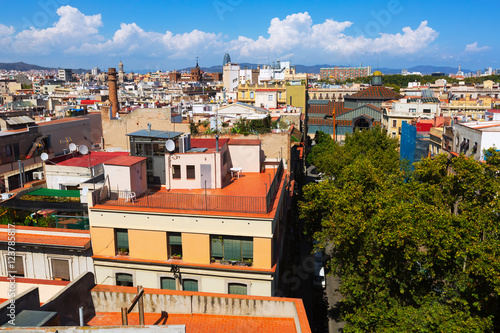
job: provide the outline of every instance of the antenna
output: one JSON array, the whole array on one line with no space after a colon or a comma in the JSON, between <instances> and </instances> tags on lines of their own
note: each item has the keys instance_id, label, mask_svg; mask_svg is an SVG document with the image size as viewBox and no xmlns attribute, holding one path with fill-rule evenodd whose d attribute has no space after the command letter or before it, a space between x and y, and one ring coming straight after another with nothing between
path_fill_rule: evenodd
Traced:
<instances>
[{"instance_id":1,"label":"antenna","mask_svg":"<svg viewBox=\"0 0 500 333\"><path fill-rule=\"evenodd\" d=\"M70 142L69 147L70 152L73 152L77 150L77 148L76 144L72 143L71 144Z\"/></svg>"},{"instance_id":2,"label":"antenna","mask_svg":"<svg viewBox=\"0 0 500 333\"><path fill-rule=\"evenodd\" d=\"M78 152L79 150L80 154L85 155L89 153L88 147L85 145L80 145L78 148Z\"/></svg>"},{"instance_id":3,"label":"antenna","mask_svg":"<svg viewBox=\"0 0 500 333\"><path fill-rule=\"evenodd\" d=\"M169 139L170 140L167 140L166 144L166 148L168 152L173 152L175 149L175 145L174 141Z\"/></svg>"},{"instance_id":4,"label":"antenna","mask_svg":"<svg viewBox=\"0 0 500 333\"><path fill-rule=\"evenodd\" d=\"M48 160L49 156L47 153L42 153L40 156L41 160L42 158L42 161L46 162L44 161Z\"/></svg>"}]
</instances>

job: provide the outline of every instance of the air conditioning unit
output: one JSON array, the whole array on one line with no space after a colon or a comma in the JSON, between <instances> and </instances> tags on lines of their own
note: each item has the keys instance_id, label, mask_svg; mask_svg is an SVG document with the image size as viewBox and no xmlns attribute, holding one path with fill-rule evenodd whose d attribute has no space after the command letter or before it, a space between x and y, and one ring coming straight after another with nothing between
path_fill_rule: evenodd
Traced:
<instances>
[{"instance_id":1,"label":"air conditioning unit","mask_svg":"<svg viewBox=\"0 0 500 333\"><path fill-rule=\"evenodd\" d=\"M44 178L44 174L43 171L39 171L41 172L33 172L33 179L36 180L42 180Z\"/></svg>"}]
</instances>

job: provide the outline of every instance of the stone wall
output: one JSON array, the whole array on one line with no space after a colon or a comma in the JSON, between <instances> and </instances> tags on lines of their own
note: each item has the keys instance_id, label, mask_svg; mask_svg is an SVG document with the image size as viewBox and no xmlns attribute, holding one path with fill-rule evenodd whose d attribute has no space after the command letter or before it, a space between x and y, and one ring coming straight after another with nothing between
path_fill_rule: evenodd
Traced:
<instances>
[{"instance_id":1,"label":"stone wall","mask_svg":"<svg viewBox=\"0 0 500 333\"><path fill-rule=\"evenodd\" d=\"M107 150L111 148L116 150L129 151L129 138L125 135L142 129L147 129L150 122L152 130L171 131L190 133L189 123L172 123L170 119L171 115L171 108L138 108L128 114L121 114L119 119L111 119L102 118L102 125L104 144L103 148Z\"/></svg>"}]
</instances>

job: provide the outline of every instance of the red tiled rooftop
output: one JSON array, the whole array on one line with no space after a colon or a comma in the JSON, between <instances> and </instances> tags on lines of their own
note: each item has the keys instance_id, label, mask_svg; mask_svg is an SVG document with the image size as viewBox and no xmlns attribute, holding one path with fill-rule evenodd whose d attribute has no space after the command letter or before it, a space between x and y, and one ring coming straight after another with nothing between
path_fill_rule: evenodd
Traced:
<instances>
[{"instance_id":1,"label":"red tiled rooftop","mask_svg":"<svg viewBox=\"0 0 500 333\"><path fill-rule=\"evenodd\" d=\"M16 244L46 245L79 248L85 249L90 247L90 237L74 237L59 235L31 234L23 233L16 230L15 238ZM9 238L8 229L0 230L0 242L8 242Z\"/></svg>"},{"instance_id":2,"label":"red tiled rooftop","mask_svg":"<svg viewBox=\"0 0 500 333\"><path fill-rule=\"evenodd\" d=\"M260 317L240 316L210 315L206 314L167 314L163 316L159 313L144 313L145 325L186 325L186 332L253 332L258 333L273 332L297 332L293 318ZM121 313L115 312L107 312L103 313L97 313L93 319L88 322L88 326L118 326L122 324L121 319ZM128 316L128 325L139 325L139 320L138 313L130 313Z\"/></svg>"},{"instance_id":3,"label":"red tiled rooftop","mask_svg":"<svg viewBox=\"0 0 500 333\"><path fill-rule=\"evenodd\" d=\"M170 190L163 188L147 197L138 197L134 203L130 203L124 204L124 200L109 200L104 204L95 205L93 208L98 209L111 209L135 211L161 212L165 212L177 214L197 214L221 216L234 216L268 218L273 218L279 201L279 196L284 182L285 174L284 172L273 205L268 213L248 213L222 209L218 210L199 210L196 196L182 198L184 207L193 207L193 209L176 209L162 208L167 206L163 204L164 200L169 200L168 194L192 194L205 195L205 190L201 189L184 190L180 189ZM243 172L239 178L235 177L231 180L230 184L221 189L207 189L206 194L221 197L247 197L248 199L243 198L237 202L241 203L243 199L248 208L248 211L254 212L263 209L262 205L265 205L265 198L275 171L272 169L268 169L263 173L247 173ZM159 200L157 204L155 200Z\"/></svg>"},{"instance_id":4,"label":"red tiled rooftop","mask_svg":"<svg viewBox=\"0 0 500 333\"><path fill-rule=\"evenodd\" d=\"M103 163L107 165L126 166L131 166L138 163L145 161L146 161L147 157L129 156L119 156L105 162Z\"/></svg>"},{"instance_id":5,"label":"red tiled rooftop","mask_svg":"<svg viewBox=\"0 0 500 333\"><path fill-rule=\"evenodd\" d=\"M62 156L53 158L48 161L54 163L60 166L85 167L89 168L89 159L91 166L96 166L103 163L115 158L119 156L128 156L128 152L90 152L86 155L82 155L78 153L73 154L69 154Z\"/></svg>"},{"instance_id":6,"label":"red tiled rooftop","mask_svg":"<svg viewBox=\"0 0 500 333\"><path fill-rule=\"evenodd\" d=\"M194 148L200 148L215 149L216 147L216 139L193 139L192 137L191 142L191 147ZM219 147L222 147L229 142L229 139L219 139Z\"/></svg>"},{"instance_id":7,"label":"red tiled rooftop","mask_svg":"<svg viewBox=\"0 0 500 333\"><path fill-rule=\"evenodd\" d=\"M255 139L230 139L229 141L229 145L259 145L261 144L261 140Z\"/></svg>"},{"instance_id":8,"label":"red tiled rooftop","mask_svg":"<svg viewBox=\"0 0 500 333\"><path fill-rule=\"evenodd\" d=\"M365 99L372 100L387 100L400 99L402 96L387 88L383 86L371 86L366 89L360 91L352 95L345 96L344 99L347 100Z\"/></svg>"}]
</instances>

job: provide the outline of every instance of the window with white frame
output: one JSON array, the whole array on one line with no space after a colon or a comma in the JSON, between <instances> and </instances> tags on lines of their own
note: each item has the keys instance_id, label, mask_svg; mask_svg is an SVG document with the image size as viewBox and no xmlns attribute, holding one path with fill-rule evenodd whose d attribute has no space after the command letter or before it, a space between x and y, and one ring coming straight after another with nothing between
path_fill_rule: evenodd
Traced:
<instances>
[{"instance_id":1,"label":"window with white frame","mask_svg":"<svg viewBox=\"0 0 500 333\"><path fill-rule=\"evenodd\" d=\"M70 281L71 280L70 271L70 264L69 260L63 259L50 259L51 263L52 277L53 280Z\"/></svg>"}]
</instances>

